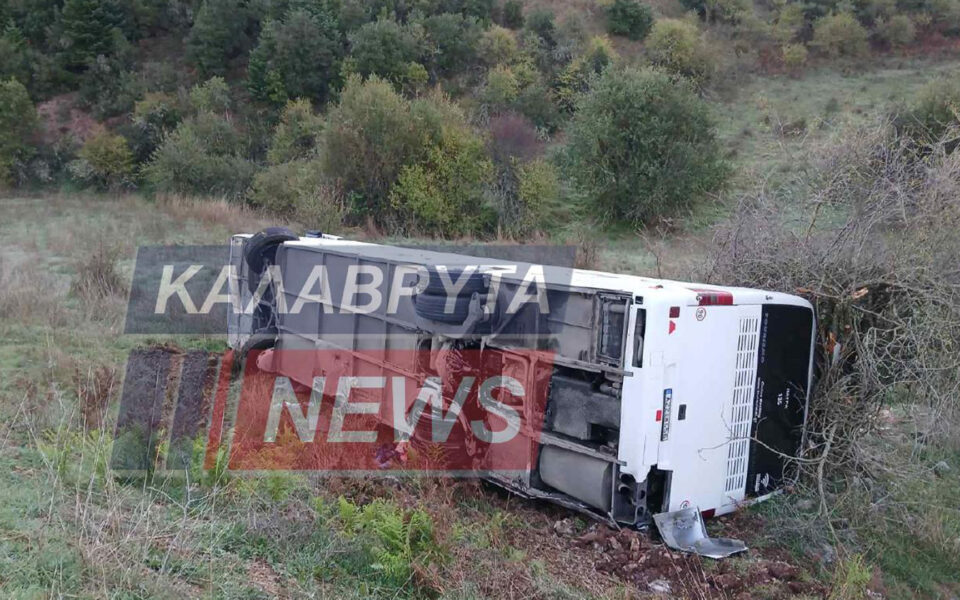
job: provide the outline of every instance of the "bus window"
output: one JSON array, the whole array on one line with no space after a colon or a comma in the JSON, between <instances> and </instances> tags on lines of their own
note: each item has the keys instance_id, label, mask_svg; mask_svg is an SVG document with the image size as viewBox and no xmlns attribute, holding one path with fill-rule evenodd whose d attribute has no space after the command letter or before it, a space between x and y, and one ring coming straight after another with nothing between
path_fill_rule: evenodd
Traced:
<instances>
[{"instance_id":1,"label":"bus window","mask_svg":"<svg viewBox=\"0 0 960 600\"><path fill-rule=\"evenodd\" d=\"M637 308L636 315L633 349L633 366L638 368L642 367L644 334L645 334L646 311L642 308Z\"/></svg>"}]
</instances>

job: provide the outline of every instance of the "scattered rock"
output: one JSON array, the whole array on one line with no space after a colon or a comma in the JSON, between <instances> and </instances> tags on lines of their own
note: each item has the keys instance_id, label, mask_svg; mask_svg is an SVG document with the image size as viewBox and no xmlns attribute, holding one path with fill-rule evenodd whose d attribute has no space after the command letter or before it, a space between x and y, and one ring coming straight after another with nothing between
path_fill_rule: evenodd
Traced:
<instances>
[{"instance_id":1,"label":"scattered rock","mask_svg":"<svg viewBox=\"0 0 960 600\"><path fill-rule=\"evenodd\" d=\"M566 518L555 522L553 526L554 531L558 535L567 537L573 535L574 531L574 527L572 519Z\"/></svg>"},{"instance_id":2,"label":"scattered rock","mask_svg":"<svg viewBox=\"0 0 960 600\"><path fill-rule=\"evenodd\" d=\"M944 477L951 469L949 464L945 461L939 461L934 465L933 470L934 474L939 477Z\"/></svg>"},{"instance_id":3,"label":"scattered rock","mask_svg":"<svg viewBox=\"0 0 960 600\"><path fill-rule=\"evenodd\" d=\"M655 593L663 594L667 594L671 592L671 586L669 582L663 579L658 579L649 583L648 584L648 589Z\"/></svg>"}]
</instances>

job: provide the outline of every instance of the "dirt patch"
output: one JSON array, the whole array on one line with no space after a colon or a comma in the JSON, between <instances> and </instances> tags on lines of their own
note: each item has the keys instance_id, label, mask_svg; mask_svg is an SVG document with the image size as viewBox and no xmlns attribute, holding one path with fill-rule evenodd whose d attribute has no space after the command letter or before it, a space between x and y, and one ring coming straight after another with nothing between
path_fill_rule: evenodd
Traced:
<instances>
[{"instance_id":1,"label":"dirt patch","mask_svg":"<svg viewBox=\"0 0 960 600\"><path fill-rule=\"evenodd\" d=\"M88 112L78 108L77 103L78 96L75 92L54 97L42 103L37 106L37 113L40 124L40 138L43 143L51 145L67 139L79 144L104 131L104 126L91 116Z\"/></svg>"}]
</instances>

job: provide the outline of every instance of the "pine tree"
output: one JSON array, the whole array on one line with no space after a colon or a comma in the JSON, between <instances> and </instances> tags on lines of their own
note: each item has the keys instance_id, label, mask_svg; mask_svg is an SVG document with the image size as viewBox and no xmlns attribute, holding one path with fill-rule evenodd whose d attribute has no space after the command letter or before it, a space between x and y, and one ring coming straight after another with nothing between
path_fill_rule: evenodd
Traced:
<instances>
[{"instance_id":1,"label":"pine tree","mask_svg":"<svg viewBox=\"0 0 960 600\"><path fill-rule=\"evenodd\" d=\"M61 14L60 27L62 32L61 41L63 48L61 58L65 67L72 70L81 70L99 55L110 56L116 49L118 36L122 38L123 12L117 4L111 0L66 0Z\"/></svg>"},{"instance_id":2,"label":"pine tree","mask_svg":"<svg viewBox=\"0 0 960 600\"><path fill-rule=\"evenodd\" d=\"M324 12L294 9L285 16L282 21L270 21L264 26L258 45L251 54L248 72L250 90L254 97L261 101L282 104L288 99L301 97L324 102L338 74L342 43L336 20Z\"/></svg>"}]
</instances>

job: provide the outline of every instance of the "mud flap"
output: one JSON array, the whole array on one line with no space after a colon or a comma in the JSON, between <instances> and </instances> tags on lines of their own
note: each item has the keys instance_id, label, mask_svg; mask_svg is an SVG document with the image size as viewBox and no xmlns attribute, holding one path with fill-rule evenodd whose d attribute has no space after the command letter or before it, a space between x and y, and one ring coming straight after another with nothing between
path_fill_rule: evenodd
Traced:
<instances>
[{"instance_id":1,"label":"mud flap","mask_svg":"<svg viewBox=\"0 0 960 600\"><path fill-rule=\"evenodd\" d=\"M676 511L656 514L652 517L662 538L668 547L675 550L692 553L711 558L718 559L724 558L747 550L746 546L742 541L728 538L709 538L699 509L692 507Z\"/></svg>"}]
</instances>

